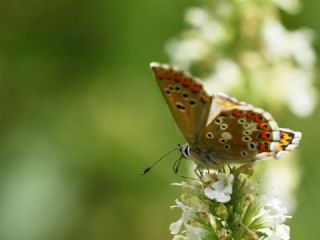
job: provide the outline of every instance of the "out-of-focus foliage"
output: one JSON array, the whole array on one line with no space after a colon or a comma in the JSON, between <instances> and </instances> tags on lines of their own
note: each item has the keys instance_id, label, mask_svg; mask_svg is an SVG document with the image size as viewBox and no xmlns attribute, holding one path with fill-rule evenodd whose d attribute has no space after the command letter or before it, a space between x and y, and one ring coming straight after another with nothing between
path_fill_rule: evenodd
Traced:
<instances>
[{"instance_id":1,"label":"out-of-focus foliage","mask_svg":"<svg viewBox=\"0 0 320 240\"><path fill-rule=\"evenodd\" d=\"M164 152L183 140L174 123L148 68L149 61L167 61L163 48L165 41L183 28L183 9L196 3L183 0L169 1L83 1L67 0L63 1L14 0L0 2L0 156L1 160L0 177L0 239L7 240L62 239L169 239L168 223L175 219L168 207L179 193L168 184L178 179L170 172L174 156L167 159L147 176L140 176L141 170ZM301 169L304 174L297 198L298 205L295 217L291 223L292 239L316 239L320 234L320 230L316 225L320 201L320 194L317 190L317 184L320 180L318 156L320 152L317 144L320 131L317 125L320 119L320 112L316 111L311 118L300 120L288 112L281 117L280 123L304 133L301 149ZM309 26L316 31L316 44L320 26L318 11L320 5L319 1L305 0L302 14L292 17L284 14L286 27L291 28ZM316 45L318 54L320 45Z\"/></svg>"}]
</instances>

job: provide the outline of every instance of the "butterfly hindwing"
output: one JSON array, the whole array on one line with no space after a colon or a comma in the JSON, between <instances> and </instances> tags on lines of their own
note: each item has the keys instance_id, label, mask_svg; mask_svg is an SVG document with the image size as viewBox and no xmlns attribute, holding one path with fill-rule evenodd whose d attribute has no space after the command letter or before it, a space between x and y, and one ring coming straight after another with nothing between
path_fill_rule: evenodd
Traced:
<instances>
[{"instance_id":1,"label":"butterfly hindwing","mask_svg":"<svg viewBox=\"0 0 320 240\"><path fill-rule=\"evenodd\" d=\"M237 100L228 98L224 96L215 101L223 101L218 104L219 108L217 113L210 113L215 116L207 126L201 133L199 143L204 150L210 152L217 160L227 163L234 162L241 163L255 161L258 155L266 157L267 153L272 152L271 148L280 142L280 132L276 123L270 114L258 108L255 108L250 105L243 102L237 102Z\"/></svg>"},{"instance_id":2,"label":"butterfly hindwing","mask_svg":"<svg viewBox=\"0 0 320 240\"><path fill-rule=\"evenodd\" d=\"M240 102L225 95L216 95L212 105L209 117L212 118L200 135L199 144L217 159L224 162L235 162L239 163L250 162L258 160L264 160L272 158L278 158L287 151L290 151L299 145L302 133L288 129L278 128L277 124L273 119L271 114L244 102Z\"/></svg>"},{"instance_id":3,"label":"butterfly hindwing","mask_svg":"<svg viewBox=\"0 0 320 240\"><path fill-rule=\"evenodd\" d=\"M174 68L168 65L164 65L157 63L151 63L150 67L153 71L162 93L167 102L177 124L185 137L189 143L193 143L197 137L201 128L205 125L207 120L212 99L212 97L207 95L202 86L193 78L185 73Z\"/></svg>"}]
</instances>

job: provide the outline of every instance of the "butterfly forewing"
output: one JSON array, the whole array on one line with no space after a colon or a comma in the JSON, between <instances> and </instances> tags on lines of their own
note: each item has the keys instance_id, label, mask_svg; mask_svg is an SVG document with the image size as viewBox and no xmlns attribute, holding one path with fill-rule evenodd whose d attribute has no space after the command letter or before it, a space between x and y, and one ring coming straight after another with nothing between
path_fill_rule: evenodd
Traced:
<instances>
[{"instance_id":1,"label":"butterfly forewing","mask_svg":"<svg viewBox=\"0 0 320 240\"><path fill-rule=\"evenodd\" d=\"M202 86L192 77L170 66L152 62L150 66L153 71L162 93L167 102L175 120L181 131L189 143L193 145L200 131L206 123L211 105L212 97L207 95Z\"/></svg>"}]
</instances>

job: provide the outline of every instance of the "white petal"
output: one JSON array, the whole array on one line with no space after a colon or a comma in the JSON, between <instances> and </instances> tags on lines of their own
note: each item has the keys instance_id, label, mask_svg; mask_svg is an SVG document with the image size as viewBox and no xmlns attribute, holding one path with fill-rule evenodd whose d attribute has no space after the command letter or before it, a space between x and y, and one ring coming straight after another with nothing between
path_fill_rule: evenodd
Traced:
<instances>
[{"instance_id":1,"label":"white petal","mask_svg":"<svg viewBox=\"0 0 320 240\"><path fill-rule=\"evenodd\" d=\"M267 236L271 236L273 232L270 228L265 228L261 229L259 229L256 231L266 234Z\"/></svg>"},{"instance_id":2,"label":"white petal","mask_svg":"<svg viewBox=\"0 0 320 240\"><path fill-rule=\"evenodd\" d=\"M201 240L203 235L203 230L200 228L191 226L191 225L186 224L185 227L186 227L186 231L187 239L190 240Z\"/></svg>"},{"instance_id":3,"label":"white petal","mask_svg":"<svg viewBox=\"0 0 320 240\"><path fill-rule=\"evenodd\" d=\"M230 201L231 199L230 195L224 194L223 194L219 195L219 196L216 200L221 203L225 203Z\"/></svg>"},{"instance_id":4,"label":"white petal","mask_svg":"<svg viewBox=\"0 0 320 240\"><path fill-rule=\"evenodd\" d=\"M286 225L282 224L281 225L277 225L276 228L276 232L281 239L282 240L289 240L290 238L290 227Z\"/></svg>"},{"instance_id":5,"label":"white petal","mask_svg":"<svg viewBox=\"0 0 320 240\"><path fill-rule=\"evenodd\" d=\"M182 225L182 221L180 218L179 220L171 224L170 225L169 229L172 235L174 235L180 232L180 230Z\"/></svg>"},{"instance_id":6,"label":"white petal","mask_svg":"<svg viewBox=\"0 0 320 240\"><path fill-rule=\"evenodd\" d=\"M217 198L218 194L219 196L218 192L209 187L206 187L204 190L204 192L205 196L206 196L210 199L212 200Z\"/></svg>"}]
</instances>

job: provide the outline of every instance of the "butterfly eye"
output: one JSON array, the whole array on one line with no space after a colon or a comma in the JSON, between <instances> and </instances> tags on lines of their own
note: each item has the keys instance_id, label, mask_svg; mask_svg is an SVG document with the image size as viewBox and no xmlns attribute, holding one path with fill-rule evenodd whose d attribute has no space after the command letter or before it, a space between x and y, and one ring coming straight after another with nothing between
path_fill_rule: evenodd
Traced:
<instances>
[{"instance_id":1,"label":"butterfly eye","mask_svg":"<svg viewBox=\"0 0 320 240\"><path fill-rule=\"evenodd\" d=\"M251 137L247 136L243 136L245 137L242 137L242 140L245 142L250 142L252 140Z\"/></svg>"},{"instance_id":2,"label":"butterfly eye","mask_svg":"<svg viewBox=\"0 0 320 240\"><path fill-rule=\"evenodd\" d=\"M248 153L245 151L241 151L240 153L242 157L244 157L248 156Z\"/></svg>"},{"instance_id":3,"label":"butterfly eye","mask_svg":"<svg viewBox=\"0 0 320 240\"><path fill-rule=\"evenodd\" d=\"M171 85L169 85L169 90L173 91L174 89L175 88Z\"/></svg>"},{"instance_id":4,"label":"butterfly eye","mask_svg":"<svg viewBox=\"0 0 320 240\"><path fill-rule=\"evenodd\" d=\"M228 125L226 124L222 124L220 127L221 130L224 130L228 128Z\"/></svg>"},{"instance_id":5,"label":"butterfly eye","mask_svg":"<svg viewBox=\"0 0 320 240\"><path fill-rule=\"evenodd\" d=\"M214 136L212 132L208 132L206 135L207 138L212 139Z\"/></svg>"},{"instance_id":6,"label":"butterfly eye","mask_svg":"<svg viewBox=\"0 0 320 240\"><path fill-rule=\"evenodd\" d=\"M175 89L178 93L180 91L180 87L178 86L176 86Z\"/></svg>"}]
</instances>

